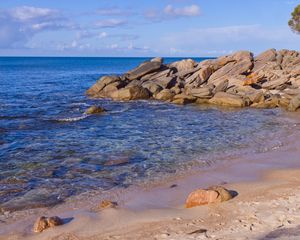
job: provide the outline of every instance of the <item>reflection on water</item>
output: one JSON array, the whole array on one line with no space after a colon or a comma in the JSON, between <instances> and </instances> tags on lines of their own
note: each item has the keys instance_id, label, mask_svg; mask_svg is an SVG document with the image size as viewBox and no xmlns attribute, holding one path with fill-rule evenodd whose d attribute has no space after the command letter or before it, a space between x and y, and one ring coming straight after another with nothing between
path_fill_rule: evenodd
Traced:
<instances>
[{"instance_id":1,"label":"reflection on water","mask_svg":"<svg viewBox=\"0 0 300 240\"><path fill-rule=\"evenodd\" d=\"M278 118L280 110L260 110L248 109L229 111L193 106L178 106L150 101L142 101L126 103L112 102L108 100L94 100L86 98L82 93L102 74L123 72L133 67L144 59L80 58L0 58L0 203L15 209L57 204L67 197L84 191L109 189L115 186L125 187L143 181L155 180L167 175L206 165L216 156L251 151L264 151L265 142L289 125ZM109 111L101 115L90 116L84 115L84 111L92 104L99 104Z\"/></svg>"}]
</instances>

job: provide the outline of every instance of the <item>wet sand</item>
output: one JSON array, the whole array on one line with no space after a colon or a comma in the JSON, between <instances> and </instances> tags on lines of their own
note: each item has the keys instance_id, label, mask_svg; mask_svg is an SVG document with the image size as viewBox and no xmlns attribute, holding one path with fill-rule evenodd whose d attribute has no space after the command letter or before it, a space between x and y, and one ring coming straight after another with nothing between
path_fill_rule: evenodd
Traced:
<instances>
[{"instance_id":1,"label":"wet sand","mask_svg":"<svg viewBox=\"0 0 300 240\"><path fill-rule=\"evenodd\" d=\"M297 131L281 140L285 143L282 147L268 152L236 157L206 169L169 179L163 183L117 190L113 193L104 193L100 196L97 194L81 195L79 199L71 199L65 203L49 209L36 209L18 212L1 216L0 223L0 239L49 239L53 240L70 239L90 240L111 239L257 239L300 239L300 146L299 141L300 135ZM216 184L221 185L237 192L238 196L228 202L189 209L184 209L184 202L188 194L195 189ZM42 215L52 216L57 215L65 219L67 223L62 226L47 230L39 234L32 233L32 227L36 218ZM97 206L100 201L107 198L119 202L119 207L115 209L98 210Z\"/></svg>"}]
</instances>

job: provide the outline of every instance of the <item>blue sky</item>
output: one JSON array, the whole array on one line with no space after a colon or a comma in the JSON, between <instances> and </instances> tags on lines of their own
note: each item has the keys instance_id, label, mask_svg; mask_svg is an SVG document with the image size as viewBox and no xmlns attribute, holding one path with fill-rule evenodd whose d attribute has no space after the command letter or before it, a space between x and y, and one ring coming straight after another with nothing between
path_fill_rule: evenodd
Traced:
<instances>
[{"instance_id":1,"label":"blue sky","mask_svg":"<svg viewBox=\"0 0 300 240\"><path fill-rule=\"evenodd\" d=\"M0 0L0 55L5 56L125 56L217 56L230 53L239 50L248 50L257 53L269 48L284 49L282 48L300 50L300 35L291 32L287 24L293 9L300 1L288 0L253 0L249 1L235 0L129 0Z\"/></svg>"}]
</instances>

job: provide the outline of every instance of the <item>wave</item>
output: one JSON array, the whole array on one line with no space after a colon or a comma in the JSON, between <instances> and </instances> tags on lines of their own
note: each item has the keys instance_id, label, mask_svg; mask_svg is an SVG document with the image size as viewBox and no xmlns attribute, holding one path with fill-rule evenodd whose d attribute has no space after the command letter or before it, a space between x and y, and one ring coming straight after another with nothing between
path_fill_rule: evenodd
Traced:
<instances>
[{"instance_id":1,"label":"wave","mask_svg":"<svg viewBox=\"0 0 300 240\"><path fill-rule=\"evenodd\" d=\"M109 112L110 114L114 114L126 112L127 111L131 109L128 107L120 110L117 110Z\"/></svg>"},{"instance_id":2,"label":"wave","mask_svg":"<svg viewBox=\"0 0 300 240\"><path fill-rule=\"evenodd\" d=\"M74 122L79 121L88 117L90 115L86 114L81 115L83 116L76 117L72 117L60 119L55 120L57 121L62 122Z\"/></svg>"}]
</instances>

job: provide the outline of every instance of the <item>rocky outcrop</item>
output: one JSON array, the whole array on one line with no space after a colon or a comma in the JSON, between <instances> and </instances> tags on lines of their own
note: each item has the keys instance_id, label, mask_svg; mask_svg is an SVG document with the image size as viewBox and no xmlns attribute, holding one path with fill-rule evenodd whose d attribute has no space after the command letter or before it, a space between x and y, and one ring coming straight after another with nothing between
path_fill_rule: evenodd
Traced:
<instances>
[{"instance_id":1,"label":"rocky outcrop","mask_svg":"<svg viewBox=\"0 0 300 240\"><path fill-rule=\"evenodd\" d=\"M170 102L177 104L188 104L192 103L201 104L210 104L231 107L243 107L270 108L281 107L293 111L299 110L298 102L300 91L300 53L296 51L270 49L256 56L248 51L240 51L233 54L203 61L198 63L191 59L186 59L165 65L162 58L155 58L141 64L134 69L120 76L102 76L91 88L87 90L86 94L95 98L109 98L119 101L126 101L142 99L153 99Z\"/></svg>"},{"instance_id":2,"label":"rocky outcrop","mask_svg":"<svg viewBox=\"0 0 300 240\"><path fill-rule=\"evenodd\" d=\"M220 186L214 186L207 189L199 189L192 192L188 197L186 201L185 208L190 208L204 205L216 203L220 203L232 199L233 197L230 191Z\"/></svg>"}]
</instances>

